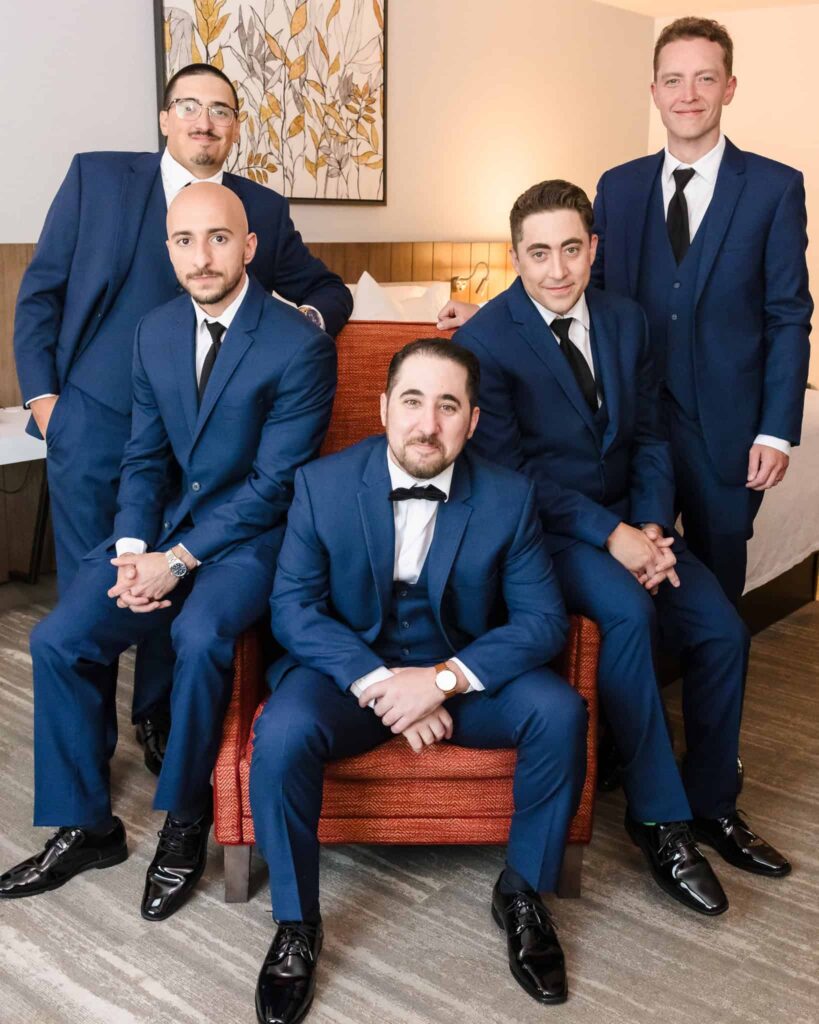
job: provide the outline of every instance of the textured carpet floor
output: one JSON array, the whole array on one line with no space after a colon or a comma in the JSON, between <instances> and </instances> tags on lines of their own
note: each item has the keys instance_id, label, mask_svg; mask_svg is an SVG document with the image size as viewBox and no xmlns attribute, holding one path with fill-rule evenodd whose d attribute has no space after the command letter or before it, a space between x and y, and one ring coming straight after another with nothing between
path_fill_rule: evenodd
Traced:
<instances>
[{"instance_id":1,"label":"textured carpet floor","mask_svg":"<svg viewBox=\"0 0 819 1024\"><path fill-rule=\"evenodd\" d=\"M622 830L623 794L607 794L598 801L594 839L586 854L582 900L551 900L570 970L570 1000L560 1008L541 1007L521 992L509 974L501 934L491 922L487 902L503 857L500 848L418 848L340 847L323 850L322 895L326 940L310 1024L499 1024L550 1021L566 1024L684 1024L815 1024L819 1019L819 755L817 678L819 666L819 605L813 603L754 639L742 742L747 781L740 802L755 827L790 855L795 872L782 881L766 881L717 864L732 905L728 913L712 921L686 911L661 895ZM255 977L272 935L263 864L254 864L254 895L248 905L223 904L221 850L213 843L207 871L189 904L169 921L152 925L139 917L139 900L162 816L150 810L154 779L144 769L128 723L132 662L124 659L118 705L122 736L112 770L115 807L128 829L130 858L117 868L86 873L54 893L0 904L0 1023L14 1024L252 1024ZM32 829L31 680L27 635L47 607L34 605L0 614L0 867L5 869L41 847L47 832ZM672 687L671 705L679 736L678 696Z\"/></svg>"}]
</instances>

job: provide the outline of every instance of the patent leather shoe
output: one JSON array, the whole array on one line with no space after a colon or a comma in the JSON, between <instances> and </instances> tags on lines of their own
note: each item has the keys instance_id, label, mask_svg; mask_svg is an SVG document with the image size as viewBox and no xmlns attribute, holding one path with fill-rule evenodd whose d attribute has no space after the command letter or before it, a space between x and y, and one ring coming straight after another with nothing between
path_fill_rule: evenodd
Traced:
<instances>
[{"instance_id":1,"label":"patent leather shoe","mask_svg":"<svg viewBox=\"0 0 819 1024\"><path fill-rule=\"evenodd\" d=\"M168 709L160 708L155 710L150 714L135 724L135 738L143 749L144 762L147 769L154 774L158 776L161 770L165 754L170 728L170 714Z\"/></svg>"},{"instance_id":2,"label":"patent leather shoe","mask_svg":"<svg viewBox=\"0 0 819 1024\"><path fill-rule=\"evenodd\" d=\"M308 1014L314 998L316 965L323 941L323 931L321 922L314 924L297 921L284 921L279 923L276 933L264 960L258 979L255 998L257 1019L261 1024L298 1024Z\"/></svg>"},{"instance_id":3,"label":"patent leather shoe","mask_svg":"<svg viewBox=\"0 0 819 1024\"><path fill-rule=\"evenodd\" d=\"M164 920L177 911L190 894L204 871L207 858L208 837L212 820L212 809L210 809L193 823L181 823L168 814L163 827L158 834L159 839L154 857L148 868L141 908L142 917L151 921Z\"/></svg>"},{"instance_id":4,"label":"patent leather shoe","mask_svg":"<svg viewBox=\"0 0 819 1024\"><path fill-rule=\"evenodd\" d=\"M553 1004L565 1002L568 993L564 955L556 935L555 926L550 914L537 893L518 891L508 894L500 892L499 879L492 893L492 916L497 925L505 931L510 969L518 984L531 996L539 1002Z\"/></svg>"},{"instance_id":5,"label":"patent leather shoe","mask_svg":"<svg viewBox=\"0 0 819 1024\"><path fill-rule=\"evenodd\" d=\"M120 819L114 818L114 826L108 834L100 836L91 833L80 827L62 827L47 841L43 851L22 862L0 876L0 898L18 898L36 895L60 887L76 874L92 868L106 868L123 862L128 854L124 827Z\"/></svg>"},{"instance_id":6,"label":"patent leather shoe","mask_svg":"<svg viewBox=\"0 0 819 1024\"><path fill-rule=\"evenodd\" d=\"M664 891L684 905L702 914L717 915L728 909L728 900L714 871L697 846L688 822L682 821L646 825L632 820L627 814L624 825L632 841L643 851L656 882Z\"/></svg>"},{"instance_id":7,"label":"patent leather shoe","mask_svg":"<svg viewBox=\"0 0 819 1024\"><path fill-rule=\"evenodd\" d=\"M745 871L772 877L784 877L790 873L791 865L784 856L753 832L737 810L728 815L714 819L694 818L692 828L697 841L707 844L713 848L729 863Z\"/></svg>"}]
</instances>

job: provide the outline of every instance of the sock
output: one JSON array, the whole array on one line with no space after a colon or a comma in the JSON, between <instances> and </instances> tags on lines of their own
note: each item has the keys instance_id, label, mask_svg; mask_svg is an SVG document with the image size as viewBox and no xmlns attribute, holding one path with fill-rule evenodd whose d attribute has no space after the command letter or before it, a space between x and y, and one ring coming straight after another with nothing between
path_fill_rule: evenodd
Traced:
<instances>
[{"instance_id":1,"label":"sock","mask_svg":"<svg viewBox=\"0 0 819 1024\"><path fill-rule=\"evenodd\" d=\"M641 823L645 826L654 826L658 823L651 821L644 821Z\"/></svg>"},{"instance_id":2,"label":"sock","mask_svg":"<svg viewBox=\"0 0 819 1024\"><path fill-rule=\"evenodd\" d=\"M99 838L107 835L117 826L112 815L107 818L92 825L87 825L79 826L87 833L92 836Z\"/></svg>"},{"instance_id":3,"label":"sock","mask_svg":"<svg viewBox=\"0 0 819 1024\"><path fill-rule=\"evenodd\" d=\"M499 888L501 893L505 894L509 894L520 891L527 893L536 892L523 877L512 868L506 865L499 879Z\"/></svg>"},{"instance_id":4,"label":"sock","mask_svg":"<svg viewBox=\"0 0 819 1024\"><path fill-rule=\"evenodd\" d=\"M207 808L203 806L195 806L193 807L187 807L170 811L169 814L175 824L182 826L189 826L197 823L206 814Z\"/></svg>"}]
</instances>

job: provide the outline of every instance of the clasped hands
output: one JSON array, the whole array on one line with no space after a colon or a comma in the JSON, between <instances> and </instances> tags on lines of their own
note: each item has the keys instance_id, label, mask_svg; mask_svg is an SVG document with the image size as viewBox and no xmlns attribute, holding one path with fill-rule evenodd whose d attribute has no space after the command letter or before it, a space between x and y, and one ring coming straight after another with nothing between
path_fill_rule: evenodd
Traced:
<instances>
[{"instance_id":1,"label":"clasped hands","mask_svg":"<svg viewBox=\"0 0 819 1024\"><path fill-rule=\"evenodd\" d=\"M637 581L654 595L662 581L667 580L674 587L680 587L680 580L675 570L676 558L671 549L674 542L673 536L664 537L660 526L652 523L644 524L642 528L637 528L621 522L607 539L606 546L612 556L631 572Z\"/></svg>"},{"instance_id":2,"label":"clasped hands","mask_svg":"<svg viewBox=\"0 0 819 1024\"><path fill-rule=\"evenodd\" d=\"M451 738L453 727L452 718L443 706L445 695L435 684L436 667L396 667L390 669L392 676L368 686L359 697L359 705L363 708L372 703L374 712L393 733L403 735L413 750L418 753L425 747L441 740ZM465 692L469 684L458 667L452 667L458 679L457 692Z\"/></svg>"},{"instance_id":3,"label":"clasped hands","mask_svg":"<svg viewBox=\"0 0 819 1024\"><path fill-rule=\"evenodd\" d=\"M127 608L136 613L144 613L169 607L171 603L166 597L177 586L179 579L170 572L165 552L157 551L143 554L125 553L112 559L110 563L118 568L116 584L107 591L109 598L116 599L118 608ZM195 564L190 555L183 551L178 554L191 570Z\"/></svg>"}]
</instances>

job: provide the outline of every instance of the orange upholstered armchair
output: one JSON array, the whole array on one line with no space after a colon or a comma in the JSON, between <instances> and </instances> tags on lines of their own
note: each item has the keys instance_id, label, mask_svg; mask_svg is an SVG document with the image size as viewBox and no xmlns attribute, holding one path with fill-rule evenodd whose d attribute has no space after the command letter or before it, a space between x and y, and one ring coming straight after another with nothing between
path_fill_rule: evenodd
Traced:
<instances>
[{"instance_id":1,"label":"orange upholstered armchair","mask_svg":"<svg viewBox=\"0 0 819 1024\"><path fill-rule=\"evenodd\" d=\"M437 744L415 755L401 736L366 754L332 763L327 767L319 838L326 843L454 844L505 843L512 810L512 781L515 751L466 749L452 744ZM214 773L215 837L225 848L226 900L247 900L251 850L255 839L249 799L249 779L254 723L268 697L263 675L272 648L265 630L259 627L241 636L236 649L233 693L225 720L222 742ZM430 324L361 322L349 324L338 337L339 380L332 420L323 451L330 454L382 429L377 406L391 355L409 341L436 333ZM591 621L574 616L568 641L557 668L585 699L589 712L587 775L580 806L570 828L559 889L560 895L579 896L583 847L590 841L596 776L597 701L596 685L599 633Z\"/></svg>"}]
</instances>

